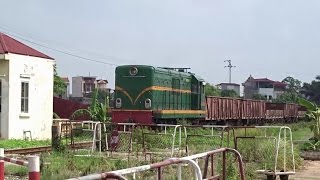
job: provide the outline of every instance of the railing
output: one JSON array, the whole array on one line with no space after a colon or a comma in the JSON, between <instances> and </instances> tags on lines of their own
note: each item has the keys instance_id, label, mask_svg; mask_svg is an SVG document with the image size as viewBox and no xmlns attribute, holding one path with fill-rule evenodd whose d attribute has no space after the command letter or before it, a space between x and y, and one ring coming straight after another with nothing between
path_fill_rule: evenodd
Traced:
<instances>
[{"instance_id":1,"label":"railing","mask_svg":"<svg viewBox=\"0 0 320 180\"><path fill-rule=\"evenodd\" d=\"M241 180L245 180L242 158L239 152L236 150L228 148L222 148L215 150L180 158L171 158L157 163L135 167L119 170L98 174L93 174L81 177L68 179L71 180L81 180L90 179L94 180L103 179L113 178L121 180L126 180L125 175L133 174L154 169L158 172L156 176L158 180L164 179L162 172L165 167L176 164L186 163L190 164L193 168L195 173L195 179L199 180L204 179L214 179L219 177L218 175L214 175L214 172L211 172L212 177L207 177L208 173L209 165L209 160L214 155L218 153L222 153L222 163L223 167L222 180L226 180L227 176L226 171L226 155L229 151L236 155L238 161L239 175ZM201 158L204 158L205 160L204 170L202 171L205 173L202 174L200 166L194 161ZM178 171L177 178L181 180L181 171ZM213 164L210 166L213 167ZM213 171L213 168L210 169Z\"/></svg>"},{"instance_id":2,"label":"railing","mask_svg":"<svg viewBox=\"0 0 320 180\"><path fill-rule=\"evenodd\" d=\"M186 152L188 156L191 152L193 154L198 153L199 149L201 149L200 152L209 151L207 150L216 149L223 147L223 139L224 139L227 126L207 125L199 125L197 126L193 125L189 125L187 126L182 126L185 130L185 134L186 138L185 137ZM195 152L192 147L196 147L197 149ZM205 133L201 130L206 129ZM205 141L200 141L201 139L205 139ZM229 146L229 141L227 141L227 142ZM198 147L203 147L201 148Z\"/></svg>"},{"instance_id":3,"label":"railing","mask_svg":"<svg viewBox=\"0 0 320 180\"><path fill-rule=\"evenodd\" d=\"M167 147L160 148L163 149L167 148L170 149L169 155L170 153L170 157L173 157L176 149L178 149L179 154L180 153L182 142L182 134L184 133L184 137L186 137L186 128L180 125L158 124L155 124L157 125L136 125L139 126L142 130L143 148L143 152L145 156L145 160L148 153L151 157L151 154L154 152L150 152L147 147L147 136L164 136L169 137L171 143L167 145ZM145 132L144 129L145 127L150 128L158 128L162 131L158 132ZM176 142L176 138L179 138L178 139L178 142ZM183 129L184 131L183 133L182 131ZM177 137L177 133L178 135L178 137Z\"/></svg>"},{"instance_id":4,"label":"railing","mask_svg":"<svg viewBox=\"0 0 320 180\"><path fill-rule=\"evenodd\" d=\"M282 176L295 175L295 162L293 145L292 136L292 132L290 128L285 126L241 126L237 127L230 127L229 130L233 131L234 137L234 141L235 149L241 151L238 147L239 139L248 139L251 141L255 139L259 140L260 142L264 140L268 140L274 144L274 150L269 151L273 153L271 157L274 163L271 169L265 169L257 170L257 174L258 173L264 174L268 176L275 176L279 175ZM257 129L262 133L260 134L250 135L249 129ZM244 135L237 136L234 129L244 129ZM279 164L280 155L284 164Z\"/></svg>"},{"instance_id":5,"label":"railing","mask_svg":"<svg viewBox=\"0 0 320 180\"><path fill-rule=\"evenodd\" d=\"M132 151L136 150L136 159L144 156L145 160L148 155L156 157L159 156L157 162L169 157L180 157L185 154L203 152L212 149L223 147L230 147L230 141L230 137L234 134L233 141L236 149L241 153L244 158L245 162L261 162L261 167L258 168L257 173L262 173L268 175L288 175L295 174L295 163L292 140L292 133L290 128L285 126L205 126L207 125L199 126L167 125L147 125L131 123L121 123L117 124L107 123L99 123L95 122L89 129L93 129L92 147L91 151L96 150L95 147L101 151L101 142L105 143L105 147L108 152L116 152L115 155L124 155L120 153L128 153L128 163L134 155ZM198 138L208 144L199 147L192 145ZM248 160L245 153L241 149L241 142L244 142L249 153ZM147 146L151 141L160 142L163 140L166 144L151 142L157 146L161 146L160 148ZM252 159L254 153L266 153L258 159ZM198 133L197 128L204 129L208 129ZM247 133L252 129L254 134ZM194 146L198 149L189 149ZM178 165L178 171L182 167ZM154 139L159 137L159 141ZM247 144L255 144L256 146ZM184 146L186 151L184 154ZM113 134L114 130L117 132Z\"/></svg>"},{"instance_id":6,"label":"railing","mask_svg":"<svg viewBox=\"0 0 320 180\"><path fill-rule=\"evenodd\" d=\"M28 174L29 180L40 180L40 163L39 156L28 156L27 161L18 160L13 158L9 158L4 156L4 149L2 148L0 148L0 180L4 180L4 173L5 169L4 162L7 162L22 166L24 166L28 168Z\"/></svg>"}]
</instances>

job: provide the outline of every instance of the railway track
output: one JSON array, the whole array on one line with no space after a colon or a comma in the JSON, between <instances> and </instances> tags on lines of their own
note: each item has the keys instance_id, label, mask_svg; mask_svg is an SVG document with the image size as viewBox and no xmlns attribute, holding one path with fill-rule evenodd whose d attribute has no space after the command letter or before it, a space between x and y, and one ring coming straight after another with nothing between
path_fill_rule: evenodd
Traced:
<instances>
[{"instance_id":1,"label":"railway track","mask_svg":"<svg viewBox=\"0 0 320 180\"><path fill-rule=\"evenodd\" d=\"M41 153L50 152L52 151L52 147L50 146L41 146L41 147L23 148L15 149L11 149L5 150L5 154L18 154L22 155L33 154L37 154ZM69 145L69 148L74 149L78 149L82 148L89 147L92 145L92 142L85 142L83 143L78 143L71 145Z\"/></svg>"}]
</instances>

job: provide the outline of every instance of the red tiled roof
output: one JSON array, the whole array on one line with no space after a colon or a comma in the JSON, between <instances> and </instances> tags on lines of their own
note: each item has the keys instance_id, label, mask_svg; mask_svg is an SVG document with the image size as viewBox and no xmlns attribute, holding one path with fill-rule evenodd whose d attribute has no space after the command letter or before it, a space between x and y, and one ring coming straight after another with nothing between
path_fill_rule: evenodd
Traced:
<instances>
[{"instance_id":1,"label":"red tiled roof","mask_svg":"<svg viewBox=\"0 0 320 180\"><path fill-rule=\"evenodd\" d=\"M217 85L227 85L240 86L240 84L232 83L221 83Z\"/></svg>"},{"instance_id":2,"label":"red tiled roof","mask_svg":"<svg viewBox=\"0 0 320 180\"><path fill-rule=\"evenodd\" d=\"M107 80L103 80L101 79L96 81L98 82L96 83L101 84L107 84L109 82Z\"/></svg>"},{"instance_id":3,"label":"red tiled roof","mask_svg":"<svg viewBox=\"0 0 320 180\"><path fill-rule=\"evenodd\" d=\"M7 35L0 32L0 54L10 53L23 55L30 56L38 57L48 59L53 59L53 58L46 55L24 44L12 38Z\"/></svg>"},{"instance_id":4,"label":"red tiled roof","mask_svg":"<svg viewBox=\"0 0 320 180\"><path fill-rule=\"evenodd\" d=\"M274 86L279 87L286 87L287 85L288 84L281 82L277 81L273 83Z\"/></svg>"},{"instance_id":5,"label":"red tiled roof","mask_svg":"<svg viewBox=\"0 0 320 180\"><path fill-rule=\"evenodd\" d=\"M250 76L247 80L246 82L249 81L253 82L257 82L272 83L274 86L279 87L285 87L286 85L287 84L278 81L274 81L267 78L256 78L258 79L253 78L250 74Z\"/></svg>"},{"instance_id":6,"label":"red tiled roof","mask_svg":"<svg viewBox=\"0 0 320 180\"><path fill-rule=\"evenodd\" d=\"M252 79L252 81L259 82L274 82L274 81L267 78L259 78L257 79Z\"/></svg>"}]
</instances>

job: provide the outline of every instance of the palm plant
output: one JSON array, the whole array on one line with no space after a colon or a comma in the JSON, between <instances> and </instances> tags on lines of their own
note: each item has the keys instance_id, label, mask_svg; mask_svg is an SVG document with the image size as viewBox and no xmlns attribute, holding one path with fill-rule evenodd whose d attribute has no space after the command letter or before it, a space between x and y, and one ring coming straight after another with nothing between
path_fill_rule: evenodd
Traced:
<instances>
[{"instance_id":1,"label":"palm plant","mask_svg":"<svg viewBox=\"0 0 320 180\"><path fill-rule=\"evenodd\" d=\"M317 142L320 141L320 106L319 108L316 104L309 101L301 98L300 100L299 98L299 104L305 107L306 107L307 111L306 116L310 119L314 121L314 123L311 128L314 134L314 135L313 139Z\"/></svg>"},{"instance_id":2,"label":"palm plant","mask_svg":"<svg viewBox=\"0 0 320 180\"><path fill-rule=\"evenodd\" d=\"M90 119L93 121L107 122L111 120L110 119L107 114L108 112L109 107L108 102L108 96L106 96L104 103L99 102L98 99L98 90L95 90L93 94L92 101L90 105L87 109L79 109L74 112L71 116L71 119L85 115L89 115Z\"/></svg>"}]
</instances>

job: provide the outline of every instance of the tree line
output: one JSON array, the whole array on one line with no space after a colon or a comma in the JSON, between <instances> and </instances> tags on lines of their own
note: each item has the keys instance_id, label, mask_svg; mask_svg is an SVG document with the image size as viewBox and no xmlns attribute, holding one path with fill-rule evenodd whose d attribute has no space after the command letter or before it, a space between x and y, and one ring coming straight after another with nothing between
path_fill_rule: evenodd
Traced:
<instances>
[{"instance_id":1,"label":"tree line","mask_svg":"<svg viewBox=\"0 0 320 180\"><path fill-rule=\"evenodd\" d=\"M289 76L283 79L282 82L286 84L286 91L278 97L271 101L278 103L298 103L300 98L304 98L317 104L320 104L320 75L318 75L309 83L305 82L303 83L299 80ZM205 95L208 96L235 97L240 97L234 90L222 90L215 86L209 83L204 84ZM57 70L55 65L54 70L54 93L57 95L62 95L65 91L66 85L63 81L58 75ZM266 100L265 96L259 94L255 94L252 99L262 100ZM106 92L98 92L98 99L103 101L106 97Z\"/></svg>"},{"instance_id":2,"label":"tree line","mask_svg":"<svg viewBox=\"0 0 320 180\"><path fill-rule=\"evenodd\" d=\"M286 90L281 95L274 99L272 99L272 102L279 103L298 103L300 98L304 98L316 103L316 104L320 104L320 75L319 75L309 83L305 82L303 83L299 80L289 76L283 79L282 82L286 84ZM206 96L211 96L232 97L239 97L235 91L233 90L222 90L215 86L209 83L206 83L204 87ZM253 94L253 99L262 100L267 100L265 96L259 94L255 94L254 96Z\"/></svg>"}]
</instances>

